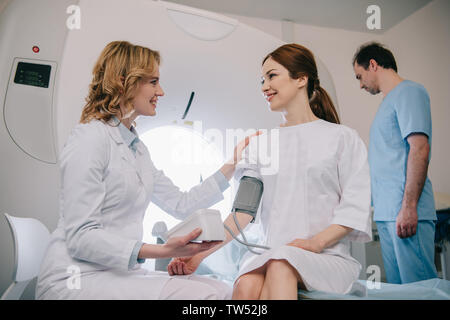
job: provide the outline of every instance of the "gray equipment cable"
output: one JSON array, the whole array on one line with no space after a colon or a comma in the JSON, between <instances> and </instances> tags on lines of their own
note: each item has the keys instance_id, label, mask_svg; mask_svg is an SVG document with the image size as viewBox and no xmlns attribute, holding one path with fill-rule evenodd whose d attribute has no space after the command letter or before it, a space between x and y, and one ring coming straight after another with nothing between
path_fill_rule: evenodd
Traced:
<instances>
[{"instance_id":1,"label":"gray equipment cable","mask_svg":"<svg viewBox=\"0 0 450 320\"><path fill-rule=\"evenodd\" d=\"M236 212L232 213L234 221L236 225L244 240L245 241L240 240L232 231L228 226L224 224L225 229L226 229L235 240L244 245L253 253L260 255L261 253L255 251L250 248L251 247L252 247L269 250L271 248L263 245L251 244L247 242L245 235L242 229L241 228L236 216Z\"/></svg>"}]
</instances>

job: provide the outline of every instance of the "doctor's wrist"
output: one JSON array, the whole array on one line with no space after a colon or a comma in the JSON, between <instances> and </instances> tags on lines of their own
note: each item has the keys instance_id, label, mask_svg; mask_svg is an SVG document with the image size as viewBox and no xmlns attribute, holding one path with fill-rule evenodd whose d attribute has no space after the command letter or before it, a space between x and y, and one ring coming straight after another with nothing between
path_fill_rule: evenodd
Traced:
<instances>
[{"instance_id":1,"label":"doctor's wrist","mask_svg":"<svg viewBox=\"0 0 450 320\"><path fill-rule=\"evenodd\" d=\"M165 246L160 244L143 244L139 252L138 257L140 259L150 259L167 258L171 257L169 252Z\"/></svg>"},{"instance_id":2,"label":"doctor's wrist","mask_svg":"<svg viewBox=\"0 0 450 320\"><path fill-rule=\"evenodd\" d=\"M220 169L220 170L227 180L229 180L232 178L236 168L236 166L234 163L226 162Z\"/></svg>"}]
</instances>

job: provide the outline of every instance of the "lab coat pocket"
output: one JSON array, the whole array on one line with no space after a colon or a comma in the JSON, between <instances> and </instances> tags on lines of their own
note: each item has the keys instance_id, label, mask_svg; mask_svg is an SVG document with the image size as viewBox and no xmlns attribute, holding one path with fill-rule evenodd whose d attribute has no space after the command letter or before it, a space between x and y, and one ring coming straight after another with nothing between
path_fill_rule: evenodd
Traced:
<instances>
[{"instance_id":1,"label":"lab coat pocket","mask_svg":"<svg viewBox=\"0 0 450 320\"><path fill-rule=\"evenodd\" d=\"M119 205L122 201L125 195L126 191L126 183L123 171L121 168L108 168L108 169L104 178L105 190L105 197L104 201L103 210L106 211L111 209Z\"/></svg>"}]
</instances>

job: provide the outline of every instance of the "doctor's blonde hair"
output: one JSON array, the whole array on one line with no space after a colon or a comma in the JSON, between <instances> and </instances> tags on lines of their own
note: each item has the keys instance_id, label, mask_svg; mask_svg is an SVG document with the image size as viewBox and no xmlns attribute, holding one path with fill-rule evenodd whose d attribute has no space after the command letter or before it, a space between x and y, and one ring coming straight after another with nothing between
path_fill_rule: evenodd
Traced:
<instances>
[{"instance_id":1,"label":"doctor's blonde hair","mask_svg":"<svg viewBox=\"0 0 450 320\"><path fill-rule=\"evenodd\" d=\"M156 67L160 64L160 56L158 52L142 46L132 44L126 41L115 41L106 45L99 57L93 69L93 78L89 88L89 93L86 99L86 104L82 111L80 122L87 123L94 119L108 122L114 115L119 119L124 118L134 110L132 102L140 82L152 76ZM119 105L122 101L126 110L125 116L122 112Z\"/></svg>"}]
</instances>

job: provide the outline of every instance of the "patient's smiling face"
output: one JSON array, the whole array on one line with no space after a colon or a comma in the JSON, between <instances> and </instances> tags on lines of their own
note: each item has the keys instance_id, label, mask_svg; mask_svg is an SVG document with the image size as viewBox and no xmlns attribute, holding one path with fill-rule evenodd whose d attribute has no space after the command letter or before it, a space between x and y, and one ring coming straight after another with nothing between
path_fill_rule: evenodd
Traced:
<instances>
[{"instance_id":1,"label":"patient's smiling face","mask_svg":"<svg viewBox=\"0 0 450 320\"><path fill-rule=\"evenodd\" d=\"M268 58L264 63L262 67L262 77L261 81L262 85L262 92L272 111L284 111L291 101L293 101L299 91L298 80L291 78L288 70L282 65L271 58Z\"/></svg>"}]
</instances>

